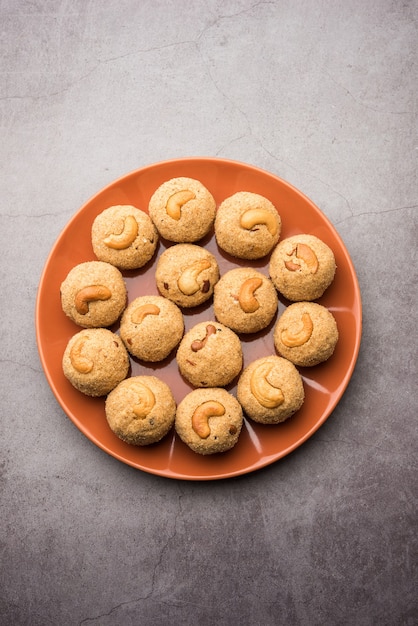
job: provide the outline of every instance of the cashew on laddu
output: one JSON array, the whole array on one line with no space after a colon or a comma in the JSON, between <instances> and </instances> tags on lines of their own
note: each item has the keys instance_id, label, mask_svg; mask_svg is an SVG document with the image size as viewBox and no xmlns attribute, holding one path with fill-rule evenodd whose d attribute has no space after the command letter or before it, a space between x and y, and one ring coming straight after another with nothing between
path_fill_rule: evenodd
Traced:
<instances>
[{"instance_id":1,"label":"cashew on laddu","mask_svg":"<svg viewBox=\"0 0 418 626\"><path fill-rule=\"evenodd\" d=\"M118 234L114 233L111 234L103 240L104 244L110 248L118 250L125 249L129 247L133 242L136 238L138 233L138 224L134 216L129 215L124 219L124 223L122 231Z\"/></svg>"},{"instance_id":2,"label":"cashew on laddu","mask_svg":"<svg viewBox=\"0 0 418 626\"><path fill-rule=\"evenodd\" d=\"M246 313L252 313L258 310L260 305L257 299L254 294L257 289L262 285L262 279L258 277L254 277L246 280L242 283L238 296L238 300L242 310Z\"/></svg>"},{"instance_id":3,"label":"cashew on laddu","mask_svg":"<svg viewBox=\"0 0 418 626\"><path fill-rule=\"evenodd\" d=\"M269 382L267 378L274 367L274 365L270 363L261 363L253 372L250 381L250 388L252 393L258 402L263 406L271 409L276 408L284 402L284 396L282 390Z\"/></svg>"},{"instance_id":4,"label":"cashew on laddu","mask_svg":"<svg viewBox=\"0 0 418 626\"><path fill-rule=\"evenodd\" d=\"M240 219L240 223L241 227L247 230L251 230L257 225L265 225L267 229L273 237L275 236L278 228L277 221L274 215L268 211L264 209L256 209L249 209L242 214Z\"/></svg>"},{"instance_id":5,"label":"cashew on laddu","mask_svg":"<svg viewBox=\"0 0 418 626\"><path fill-rule=\"evenodd\" d=\"M141 324L145 318L149 315L159 315L161 309L156 305L152 303L148 303L141 306L134 310L131 316L132 323L137 324Z\"/></svg>"},{"instance_id":6,"label":"cashew on laddu","mask_svg":"<svg viewBox=\"0 0 418 626\"><path fill-rule=\"evenodd\" d=\"M192 427L195 432L200 438L205 439L210 435L209 419L213 416L221 416L225 414L225 407L219 402L210 400L203 403L196 408L192 416Z\"/></svg>"},{"instance_id":7,"label":"cashew on laddu","mask_svg":"<svg viewBox=\"0 0 418 626\"><path fill-rule=\"evenodd\" d=\"M170 196L166 204L166 212L168 216L177 221L181 218L181 210L182 206L192 199L196 198L194 192L187 190L182 190L177 192L176 192Z\"/></svg>"},{"instance_id":8,"label":"cashew on laddu","mask_svg":"<svg viewBox=\"0 0 418 626\"><path fill-rule=\"evenodd\" d=\"M296 258L302 260L305 264L310 273L314 274L317 272L319 265L317 257L314 251L306 244L302 243L298 243L291 253L287 255L290 256L296 252ZM296 263L290 260L291 261L285 261L286 268L290 271L297 271L301 269L300 263Z\"/></svg>"},{"instance_id":9,"label":"cashew on laddu","mask_svg":"<svg viewBox=\"0 0 418 626\"><path fill-rule=\"evenodd\" d=\"M140 419L144 419L150 412L154 406L156 402L155 396L149 387L139 382L135 382L131 387L137 395L138 401L132 408L132 410L136 417Z\"/></svg>"},{"instance_id":10,"label":"cashew on laddu","mask_svg":"<svg viewBox=\"0 0 418 626\"><path fill-rule=\"evenodd\" d=\"M83 349L88 337L82 336L77 339L73 345L70 351L70 360L72 365L79 373L86 374L92 370L94 365L93 361L82 355Z\"/></svg>"},{"instance_id":11,"label":"cashew on laddu","mask_svg":"<svg viewBox=\"0 0 418 626\"><path fill-rule=\"evenodd\" d=\"M288 328L281 330L281 340L284 345L288 347L296 347L301 346L307 342L310 338L312 334L313 330L313 323L311 318L308 313L303 313L301 317L300 323L296 325L295 332Z\"/></svg>"},{"instance_id":12,"label":"cashew on laddu","mask_svg":"<svg viewBox=\"0 0 418 626\"><path fill-rule=\"evenodd\" d=\"M190 347L193 352L197 352L203 348L206 344L210 336L210 335L215 334L217 329L214 325L210 324L209 323L206 327L206 332L205 337L201 340L196 339L192 342Z\"/></svg>"},{"instance_id":13,"label":"cashew on laddu","mask_svg":"<svg viewBox=\"0 0 418 626\"><path fill-rule=\"evenodd\" d=\"M109 288L105 286L101 285L90 285L83 288L78 291L75 297L75 308L79 314L84 315L89 312L89 304L90 302L107 300L111 298L112 294Z\"/></svg>"},{"instance_id":14,"label":"cashew on laddu","mask_svg":"<svg viewBox=\"0 0 418 626\"><path fill-rule=\"evenodd\" d=\"M200 287L198 280L199 274L205 270L210 268L211 264L209 260L205 259L201 259L194 262L183 271L178 280L178 286L181 292L186 295L192 295L198 291L199 291Z\"/></svg>"}]
</instances>

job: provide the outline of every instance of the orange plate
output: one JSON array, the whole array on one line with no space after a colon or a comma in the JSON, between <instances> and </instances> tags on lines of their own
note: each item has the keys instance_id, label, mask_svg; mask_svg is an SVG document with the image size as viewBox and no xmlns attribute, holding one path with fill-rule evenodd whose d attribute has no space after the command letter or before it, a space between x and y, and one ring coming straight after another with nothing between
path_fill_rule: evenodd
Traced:
<instances>
[{"instance_id":1,"label":"orange plate","mask_svg":"<svg viewBox=\"0 0 418 626\"><path fill-rule=\"evenodd\" d=\"M351 377L359 351L361 332L361 298L355 271L345 246L330 222L312 202L299 191L278 177L246 164L215 158L185 158L155 164L139 169L110 184L87 202L71 219L55 243L44 268L38 291L36 311L36 333L41 362L53 392L64 411L85 436L105 451L126 464L150 473L171 478L194 480L213 480L245 474L275 462L300 446L323 424L339 401ZM76 391L64 377L61 366L62 355L70 337L80 329L65 316L60 306L60 285L71 268L79 263L95 259L91 244L91 226L96 215L111 205L130 204L147 211L149 199L157 187L168 179L182 176L197 178L210 190L218 204L233 193L244 190L261 194L270 199L276 207L282 219L281 239L299 233L315 234L331 247L336 257L337 270L335 279L319 302L331 310L337 320L340 336L334 355L325 363L312 368L300 368L306 392L305 402L300 411L280 426L264 426L246 420L237 445L229 452L211 456L201 456L191 451L172 431L162 442L146 447L135 447L121 441L109 430L104 413L104 398L92 399ZM150 366L132 358L132 375L155 374L170 385L177 402L191 389L179 375L174 354L168 360ZM161 241L154 258L146 267L136 271L123 272L127 284L129 301L141 294L158 294L154 278L156 259L169 243ZM275 352L272 334L274 323L264 332L242 338L245 366L254 359ZM251 265L268 275L268 258L253 262L243 262L227 256L218 249L212 234L200 242L217 256L221 274L237 265ZM184 312L186 331L198 322L213 319L212 304ZM282 313L288 303L280 297L278 315ZM235 386L228 389L235 394ZM118 331L117 323L111 330Z\"/></svg>"}]
</instances>

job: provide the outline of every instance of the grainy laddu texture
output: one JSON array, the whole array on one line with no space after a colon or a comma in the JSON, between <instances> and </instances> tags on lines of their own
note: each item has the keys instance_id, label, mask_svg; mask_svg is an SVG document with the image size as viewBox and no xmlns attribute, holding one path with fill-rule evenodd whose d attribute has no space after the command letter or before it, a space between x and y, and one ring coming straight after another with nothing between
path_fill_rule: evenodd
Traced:
<instances>
[{"instance_id":1,"label":"grainy laddu texture","mask_svg":"<svg viewBox=\"0 0 418 626\"><path fill-rule=\"evenodd\" d=\"M99 260L110 263L121 269L135 269L143 267L153 256L157 246L159 237L157 231L150 218L146 213L131 205L118 205L107 208L95 218L92 227L92 244L94 252Z\"/></svg>"},{"instance_id":2,"label":"grainy laddu texture","mask_svg":"<svg viewBox=\"0 0 418 626\"><path fill-rule=\"evenodd\" d=\"M89 261L77 265L71 269L60 287L61 303L64 313L78 325L85 328L102 327L108 327L118 320L126 305L127 299L127 292L125 283L121 272L111 264L100 261Z\"/></svg>"},{"instance_id":3,"label":"grainy laddu texture","mask_svg":"<svg viewBox=\"0 0 418 626\"><path fill-rule=\"evenodd\" d=\"M276 290L268 277L253 268L237 268L229 271L220 278L214 289L214 312L218 321L239 333L254 333L267 327L273 319L278 307L278 299Z\"/></svg>"},{"instance_id":4,"label":"grainy laddu texture","mask_svg":"<svg viewBox=\"0 0 418 626\"><path fill-rule=\"evenodd\" d=\"M174 245L166 249L158 259L155 276L158 289L162 296L167 297L181 307L190 308L200 305L210 299L213 293L214 286L219 279L219 270L218 263L214 255L198 245L185 243Z\"/></svg>"},{"instance_id":5,"label":"grainy laddu texture","mask_svg":"<svg viewBox=\"0 0 418 626\"><path fill-rule=\"evenodd\" d=\"M234 396L224 389L218 388L210 388L206 389L197 389L187 394L177 407L175 422L175 428L182 441L195 452L202 455L208 455L227 451L234 447L238 441L241 432L243 421L243 415L241 406Z\"/></svg>"},{"instance_id":6,"label":"grainy laddu texture","mask_svg":"<svg viewBox=\"0 0 418 626\"><path fill-rule=\"evenodd\" d=\"M129 371L129 358L125 347L119 336L107 329L101 328L83 329L70 338L63 355L62 365L64 374L73 386L81 392L90 396L101 396L105 395L127 376Z\"/></svg>"},{"instance_id":7,"label":"grainy laddu texture","mask_svg":"<svg viewBox=\"0 0 418 626\"><path fill-rule=\"evenodd\" d=\"M130 444L142 446L158 442L168 433L174 423L176 404L172 393L168 385L157 377L146 375L144 376L134 376L123 381L108 395L105 405L106 418L111 429L119 438Z\"/></svg>"},{"instance_id":8,"label":"grainy laddu texture","mask_svg":"<svg viewBox=\"0 0 418 626\"><path fill-rule=\"evenodd\" d=\"M149 214L161 236L170 241L177 242L194 242L203 238L210 230L215 219L216 203L211 193L200 181L186 177L178 177L165 182L156 190L149 202Z\"/></svg>"},{"instance_id":9,"label":"grainy laddu texture","mask_svg":"<svg viewBox=\"0 0 418 626\"><path fill-rule=\"evenodd\" d=\"M257 422L267 424L274 424L283 422L301 408L305 397L303 384L301 376L295 366L288 360L278 356L272 355L255 360L246 367L239 378L237 389L237 397L246 415Z\"/></svg>"},{"instance_id":10,"label":"grainy laddu texture","mask_svg":"<svg viewBox=\"0 0 418 626\"><path fill-rule=\"evenodd\" d=\"M272 202L261 195L245 191L241 191L225 199L218 208L215 221L215 234L219 247L232 256L245 259L258 259L267 255L278 241L281 233L281 218Z\"/></svg>"},{"instance_id":11,"label":"grainy laddu texture","mask_svg":"<svg viewBox=\"0 0 418 626\"><path fill-rule=\"evenodd\" d=\"M317 303L309 302L292 303L280 317L274 329L274 343L279 354L299 366L313 366L323 362L332 357L339 335L335 318L327 308Z\"/></svg>"},{"instance_id":12,"label":"grainy laddu texture","mask_svg":"<svg viewBox=\"0 0 418 626\"><path fill-rule=\"evenodd\" d=\"M145 361L156 362L165 359L178 344L184 334L184 323L183 316L179 307L169 300L161 296L146 295L138 297L130 303L123 313L120 326L120 335L128 351L134 356Z\"/></svg>"},{"instance_id":13,"label":"grainy laddu texture","mask_svg":"<svg viewBox=\"0 0 418 626\"><path fill-rule=\"evenodd\" d=\"M319 238L312 235L300 234L288 238L278 243L271 256L269 267L270 276L277 290L290 301L311 301L320 298L333 281L336 269L336 265L333 251Z\"/></svg>"},{"instance_id":14,"label":"grainy laddu texture","mask_svg":"<svg viewBox=\"0 0 418 626\"><path fill-rule=\"evenodd\" d=\"M215 321L199 322L184 335L177 351L176 357L179 369L184 378L195 387L223 387L229 384L241 371L243 360L241 343L237 335L229 328Z\"/></svg>"}]
</instances>

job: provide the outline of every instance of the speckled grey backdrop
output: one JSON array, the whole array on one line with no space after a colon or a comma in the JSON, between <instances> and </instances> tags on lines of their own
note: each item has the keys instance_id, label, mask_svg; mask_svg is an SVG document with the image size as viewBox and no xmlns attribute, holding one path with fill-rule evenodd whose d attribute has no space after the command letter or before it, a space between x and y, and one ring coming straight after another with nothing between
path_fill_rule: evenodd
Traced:
<instances>
[{"instance_id":1,"label":"speckled grey backdrop","mask_svg":"<svg viewBox=\"0 0 418 626\"><path fill-rule=\"evenodd\" d=\"M131 625L366 625L411 626L418 623L417 586L417 264L417 34L418 3L412 0L230 0L144 0L0 0L1 42L1 300L1 545L0 618L2 626ZM345 396L324 426L303 447L270 467L242 478L200 484L164 479L132 469L110 457L90 443L63 414L47 384L38 357L34 331L34 307L39 278L49 250L66 222L87 199L114 179L141 166L176 156L223 156L253 164L285 178L311 198L331 220L343 238L356 266L363 298L364 334L357 367Z\"/></svg>"}]
</instances>

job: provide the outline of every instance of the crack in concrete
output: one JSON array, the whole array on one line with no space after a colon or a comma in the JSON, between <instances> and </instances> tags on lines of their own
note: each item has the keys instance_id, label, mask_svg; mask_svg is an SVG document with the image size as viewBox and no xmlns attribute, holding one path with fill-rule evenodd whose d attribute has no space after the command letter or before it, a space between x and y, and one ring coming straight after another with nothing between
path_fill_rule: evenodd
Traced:
<instances>
[{"instance_id":1,"label":"crack in concrete","mask_svg":"<svg viewBox=\"0 0 418 626\"><path fill-rule=\"evenodd\" d=\"M171 542L175 539L178 529L177 527L179 518L182 513L182 499L184 494L180 487L178 487L179 492L178 499L178 507L175 516L174 515L173 529L172 533L168 536L167 540L160 550L159 558L158 558L153 571L151 581L151 591L148 597L150 597L154 595L158 570L160 567Z\"/></svg>"},{"instance_id":2,"label":"crack in concrete","mask_svg":"<svg viewBox=\"0 0 418 626\"><path fill-rule=\"evenodd\" d=\"M375 107L367 104L363 101L354 95L348 88L333 77L326 69L322 68L315 64L319 72L324 74L337 86L341 89L357 104L361 106L366 109L370 110L376 113L381 113L393 115L413 115L412 111L405 110L397 111L387 111L384 109Z\"/></svg>"},{"instance_id":3,"label":"crack in concrete","mask_svg":"<svg viewBox=\"0 0 418 626\"><path fill-rule=\"evenodd\" d=\"M94 65L90 70L71 81L64 87L61 89L38 95L13 95L0 97L0 101L15 100L30 100L35 101L58 96L67 92L79 83L85 80L91 75L96 72L100 66L116 62L119 60L130 57L162 50L169 48L187 45L196 45L195 40L185 40L187 41L174 42L154 47L139 49L119 55L102 59L97 59Z\"/></svg>"},{"instance_id":4,"label":"crack in concrete","mask_svg":"<svg viewBox=\"0 0 418 626\"><path fill-rule=\"evenodd\" d=\"M216 25L223 20L229 19L233 19L241 16L247 13L249 13L256 9L262 5L270 5L274 7L275 3L271 1L261 0L246 8L241 10L234 13L228 14L223 14L216 17L212 25L205 29L206 30L211 27ZM207 8L213 15L213 11L207 6L207 2L205 2Z\"/></svg>"},{"instance_id":5,"label":"crack in concrete","mask_svg":"<svg viewBox=\"0 0 418 626\"><path fill-rule=\"evenodd\" d=\"M173 526L172 531L164 544L160 550L159 554L154 566L151 578L151 583L149 592L142 596L139 596L133 599L122 602L114 606L108 611L92 617L87 617L80 621L79 626L90 623L92 624L97 620L99 620L104 617L107 617L114 613L123 607L136 604L147 600L153 597L155 592L158 571L162 564L167 551L170 545L176 537L178 529L177 527L179 518L182 514L182 502L183 492L179 486L178 505L177 510L174 516Z\"/></svg>"},{"instance_id":6,"label":"crack in concrete","mask_svg":"<svg viewBox=\"0 0 418 626\"><path fill-rule=\"evenodd\" d=\"M0 97L0 101L14 100L31 101L37 101L54 97L62 94L67 92L74 86L81 82L97 70L101 62L99 60L94 67L90 70L73 81L69 83L64 87L56 91L49 92L45 94L35 95L16 95L6 96Z\"/></svg>"},{"instance_id":7,"label":"crack in concrete","mask_svg":"<svg viewBox=\"0 0 418 626\"><path fill-rule=\"evenodd\" d=\"M350 215L347 219L350 217L354 216L354 212L349 201L347 197L345 197L342 193L338 191L331 185L323 180L319 177L315 176L312 176L313 179L318 181L323 185L329 189L338 196L345 202L348 209L350 213Z\"/></svg>"},{"instance_id":8,"label":"crack in concrete","mask_svg":"<svg viewBox=\"0 0 418 626\"><path fill-rule=\"evenodd\" d=\"M381 211L369 211L358 213L353 213L349 216L335 222L334 221L335 225L339 225L353 218L361 217L370 215L374 215L379 216L385 214L393 213L407 210L418 209L418 204L411 204L413 205L408 205L386 209Z\"/></svg>"},{"instance_id":9,"label":"crack in concrete","mask_svg":"<svg viewBox=\"0 0 418 626\"><path fill-rule=\"evenodd\" d=\"M33 367L26 362L20 362L16 360L10 359L0 359L0 365L7 364L9 365L7 366L13 365L19 368L23 368L28 369L34 372L39 374L43 374L43 370L41 368L37 368Z\"/></svg>"},{"instance_id":10,"label":"crack in concrete","mask_svg":"<svg viewBox=\"0 0 418 626\"><path fill-rule=\"evenodd\" d=\"M1 218L2 217L12 220L17 218L18 219L22 218L27 219L35 219L47 217L55 217L68 214L73 215L74 211L67 209L66 210L54 212L49 212L34 214L17 213L11 214L1 214Z\"/></svg>"},{"instance_id":11,"label":"crack in concrete","mask_svg":"<svg viewBox=\"0 0 418 626\"><path fill-rule=\"evenodd\" d=\"M389 448L383 446L356 440L355 439L333 438L328 439L323 437L315 437L315 439L311 442L315 443L336 444L341 444L351 446L358 448L364 448L379 451L386 453L393 454L398 457L398 451L394 450L393 446ZM415 459L412 459L411 462L414 466L414 468L416 464L412 462Z\"/></svg>"},{"instance_id":12,"label":"crack in concrete","mask_svg":"<svg viewBox=\"0 0 418 626\"><path fill-rule=\"evenodd\" d=\"M169 42L165 44L157 46L151 46L147 48L141 48L115 56L102 59L96 59L95 65L88 71L69 83L61 89L44 94L36 95L13 95L0 97L0 101L15 100L40 100L57 96L67 92L73 87L87 78L96 71L102 65L113 63L124 58L161 51L170 48L191 45L198 47L197 43L206 32L215 26L222 20L235 18L252 11L259 6L264 5L275 4L267 1L260 1L246 9L230 15L221 15L211 20L209 24L203 28L199 34L193 39L175 42ZM57 17L63 17L60 13Z\"/></svg>"}]
</instances>

